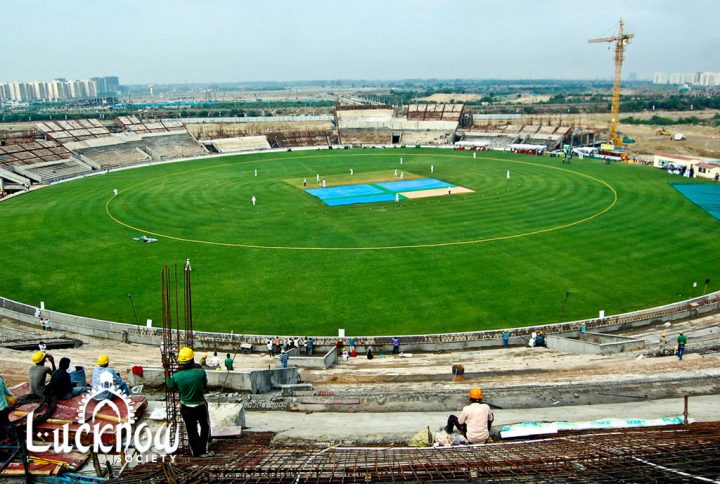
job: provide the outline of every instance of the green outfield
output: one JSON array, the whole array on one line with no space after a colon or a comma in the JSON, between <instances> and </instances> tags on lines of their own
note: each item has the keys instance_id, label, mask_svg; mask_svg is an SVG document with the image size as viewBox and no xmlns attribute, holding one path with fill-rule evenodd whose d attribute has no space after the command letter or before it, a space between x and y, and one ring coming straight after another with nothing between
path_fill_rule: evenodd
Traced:
<instances>
[{"instance_id":1,"label":"green outfield","mask_svg":"<svg viewBox=\"0 0 720 484\"><path fill-rule=\"evenodd\" d=\"M333 335L342 327L349 334L409 334L480 330L596 317L600 308L611 314L659 305L702 294L706 277L712 279L708 291L720 288L720 223L668 185L674 178L655 168L574 159L572 165L561 165L560 159L486 152L473 159L470 152L413 149L282 152L206 159L115 172L53 186L0 203L0 295L37 306L42 299L49 309L99 318L135 323L128 296L131 292L141 321L161 318L160 273L164 264L192 262L195 329L240 333ZM303 179L307 178L307 188L317 188L316 173L331 186L393 180L396 168L408 179L433 178L471 189L474 193L332 207L303 191ZM132 239L142 234L159 240L149 245Z\"/></svg>"}]
</instances>

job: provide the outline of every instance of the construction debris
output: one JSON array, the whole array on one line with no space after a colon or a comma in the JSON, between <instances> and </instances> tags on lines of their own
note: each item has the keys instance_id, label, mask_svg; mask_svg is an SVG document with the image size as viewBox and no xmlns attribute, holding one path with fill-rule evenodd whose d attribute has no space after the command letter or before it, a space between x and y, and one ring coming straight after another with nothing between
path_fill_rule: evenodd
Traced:
<instances>
[{"instance_id":1,"label":"construction debris","mask_svg":"<svg viewBox=\"0 0 720 484\"><path fill-rule=\"evenodd\" d=\"M440 480L453 481L493 480L497 481L544 480L551 482L621 481L640 482L680 480L716 480L720 475L720 422L658 428L625 429L595 433L580 432L546 439L470 446L423 448L326 448L306 449L269 447L270 435L246 433L241 439L219 441L212 445L217 457L198 459L178 456L174 465L164 464L149 464L126 470L116 482L166 482L171 476L185 482L362 482L401 481L424 482Z\"/></svg>"}]
</instances>

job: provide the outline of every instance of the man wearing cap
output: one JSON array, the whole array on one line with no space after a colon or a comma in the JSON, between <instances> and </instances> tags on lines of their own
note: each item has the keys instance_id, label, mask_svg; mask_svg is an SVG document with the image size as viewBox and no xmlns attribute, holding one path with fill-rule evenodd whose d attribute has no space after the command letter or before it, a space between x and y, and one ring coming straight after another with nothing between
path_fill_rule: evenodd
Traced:
<instances>
[{"instance_id":1,"label":"man wearing cap","mask_svg":"<svg viewBox=\"0 0 720 484\"><path fill-rule=\"evenodd\" d=\"M178 359L179 367L173 375L169 377L169 365L167 361L163 362L166 378L167 389L177 389L180 395L181 404L180 412L185 424L192 453L196 457L209 457L215 454L208 451L208 444L210 436L210 426L208 406L205 396L207 389L207 376L205 370L195 363L193 350L188 347L182 347L178 353ZM198 434L198 425L200 430Z\"/></svg>"},{"instance_id":2,"label":"man wearing cap","mask_svg":"<svg viewBox=\"0 0 720 484\"><path fill-rule=\"evenodd\" d=\"M481 388L472 388L469 393L470 404L464 407L459 417L452 415L449 416L445 430L448 434L452 432L454 427L458 429L466 438L469 443L474 444L478 444L485 443L489 436L489 429L494 419L492 412L489 405L482 403L483 393Z\"/></svg>"},{"instance_id":3,"label":"man wearing cap","mask_svg":"<svg viewBox=\"0 0 720 484\"><path fill-rule=\"evenodd\" d=\"M30 393L34 396L41 399L45 399L46 380L56 369L53 356L41 351L33 353L32 360L34 364L29 368L28 375L28 380L30 388ZM51 362L52 370L47 366L44 366L46 361Z\"/></svg>"},{"instance_id":4,"label":"man wearing cap","mask_svg":"<svg viewBox=\"0 0 720 484\"><path fill-rule=\"evenodd\" d=\"M104 388L109 388L114 385L121 392L125 395L129 396L131 392L127 384L113 369L109 367L109 357L105 354L101 354L97 359L98 366L94 369L92 377L92 384L93 390ZM106 389L92 397L96 400L112 399L113 393Z\"/></svg>"}]
</instances>

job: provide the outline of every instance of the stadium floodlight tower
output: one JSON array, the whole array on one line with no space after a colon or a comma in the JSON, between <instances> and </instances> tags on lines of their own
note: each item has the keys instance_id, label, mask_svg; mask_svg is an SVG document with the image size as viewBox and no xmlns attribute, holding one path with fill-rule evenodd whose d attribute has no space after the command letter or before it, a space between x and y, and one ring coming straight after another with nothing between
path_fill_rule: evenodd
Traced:
<instances>
[{"instance_id":1,"label":"stadium floodlight tower","mask_svg":"<svg viewBox=\"0 0 720 484\"><path fill-rule=\"evenodd\" d=\"M600 38L590 39L588 43L615 43L615 68L613 90L610 129L610 140L615 145L621 144L617 132L617 128L619 113L620 101L621 69L624 58L624 51L630 41L634 36L634 34L624 32L624 24L622 19L619 20L619 30L616 36Z\"/></svg>"}]
</instances>

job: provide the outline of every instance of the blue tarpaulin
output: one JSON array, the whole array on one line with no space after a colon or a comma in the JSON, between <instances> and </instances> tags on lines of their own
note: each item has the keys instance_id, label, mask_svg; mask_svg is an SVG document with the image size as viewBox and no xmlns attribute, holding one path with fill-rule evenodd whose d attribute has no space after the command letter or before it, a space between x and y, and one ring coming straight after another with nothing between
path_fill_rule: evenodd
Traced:
<instances>
[{"instance_id":1,"label":"blue tarpaulin","mask_svg":"<svg viewBox=\"0 0 720 484\"><path fill-rule=\"evenodd\" d=\"M672 183L671 185L677 190L691 201L703 209L715 218L720 220L720 184L709 184L705 183L701 184Z\"/></svg>"}]
</instances>

